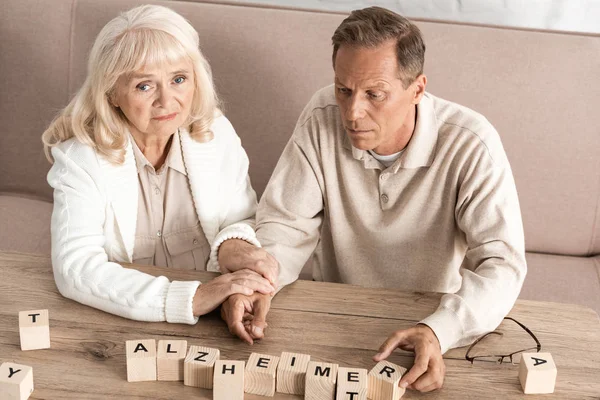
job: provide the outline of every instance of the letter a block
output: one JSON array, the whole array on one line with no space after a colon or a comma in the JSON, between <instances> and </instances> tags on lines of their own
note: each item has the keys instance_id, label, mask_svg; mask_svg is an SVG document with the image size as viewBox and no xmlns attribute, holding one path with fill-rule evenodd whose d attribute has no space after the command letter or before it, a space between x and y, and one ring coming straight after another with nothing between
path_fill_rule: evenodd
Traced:
<instances>
[{"instance_id":1,"label":"letter a block","mask_svg":"<svg viewBox=\"0 0 600 400\"><path fill-rule=\"evenodd\" d=\"M345 368L341 367L338 369L337 390L336 400L367 400L367 392L368 382L366 369L358 368Z\"/></svg>"},{"instance_id":2,"label":"letter a block","mask_svg":"<svg viewBox=\"0 0 600 400\"><path fill-rule=\"evenodd\" d=\"M48 310L34 310L30 311L23 311L19 312L19 328L20 334L21 350L29 350L50 348L49 315Z\"/></svg>"},{"instance_id":3,"label":"letter a block","mask_svg":"<svg viewBox=\"0 0 600 400\"><path fill-rule=\"evenodd\" d=\"M161 340L158 342L157 355L157 377L159 381L183 381L184 377L184 361L186 357L187 349L187 341L183 340Z\"/></svg>"},{"instance_id":4,"label":"letter a block","mask_svg":"<svg viewBox=\"0 0 600 400\"><path fill-rule=\"evenodd\" d=\"M305 391L306 370L310 361L310 355L282 352L278 367L277 368L277 392L291 394L304 395Z\"/></svg>"},{"instance_id":5,"label":"letter a block","mask_svg":"<svg viewBox=\"0 0 600 400\"><path fill-rule=\"evenodd\" d=\"M374 400L398 400L404 395L405 389L398 386L400 380L406 369L402 367L384 360L378 363L368 374L368 398Z\"/></svg>"},{"instance_id":6,"label":"letter a block","mask_svg":"<svg viewBox=\"0 0 600 400\"><path fill-rule=\"evenodd\" d=\"M209 389L213 389L213 374L215 363L220 357L220 350L212 348L197 346L190 346L184 362L184 385Z\"/></svg>"},{"instance_id":7,"label":"letter a block","mask_svg":"<svg viewBox=\"0 0 600 400\"><path fill-rule=\"evenodd\" d=\"M5 400L27 400L34 389L33 384L33 376L32 367L7 362L0 365L0 399Z\"/></svg>"},{"instance_id":8,"label":"letter a block","mask_svg":"<svg viewBox=\"0 0 600 400\"><path fill-rule=\"evenodd\" d=\"M546 394L554 392L555 385L557 374L556 366L550 353L522 353L519 369L519 379L525 394Z\"/></svg>"},{"instance_id":9,"label":"letter a block","mask_svg":"<svg viewBox=\"0 0 600 400\"><path fill-rule=\"evenodd\" d=\"M156 341L153 339L148 339L144 340L136 340L126 341L127 375L128 382L149 381L153 381L157 380L156 367L157 358L156 357Z\"/></svg>"},{"instance_id":10,"label":"letter a block","mask_svg":"<svg viewBox=\"0 0 600 400\"><path fill-rule=\"evenodd\" d=\"M275 356L253 353L250 356L246 365L244 389L246 393L256 394L264 396L274 396L275 391L277 366L279 362L279 357Z\"/></svg>"},{"instance_id":11,"label":"letter a block","mask_svg":"<svg viewBox=\"0 0 600 400\"><path fill-rule=\"evenodd\" d=\"M311 361L309 362L306 374L305 400L334 400L335 396L338 368L338 364L334 364L328 363Z\"/></svg>"},{"instance_id":12,"label":"letter a block","mask_svg":"<svg viewBox=\"0 0 600 400\"><path fill-rule=\"evenodd\" d=\"M244 373L245 361L217 360L214 366L214 377L213 400L244 400Z\"/></svg>"}]
</instances>

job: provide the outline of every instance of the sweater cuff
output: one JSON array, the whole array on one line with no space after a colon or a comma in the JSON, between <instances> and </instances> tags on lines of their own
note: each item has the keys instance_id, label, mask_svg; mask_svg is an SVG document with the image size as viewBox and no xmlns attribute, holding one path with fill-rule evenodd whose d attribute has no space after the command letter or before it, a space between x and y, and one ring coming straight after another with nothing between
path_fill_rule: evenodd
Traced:
<instances>
[{"instance_id":1,"label":"sweater cuff","mask_svg":"<svg viewBox=\"0 0 600 400\"><path fill-rule=\"evenodd\" d=\"M193 299L200 284L200 281L172 281L170 285L167 293L165 311L167 323L183 323L192 325L197 323L199 318L193 315Z\"/></svg>"},{"instance_id":2,"label":"sweater cuff","mask_svg":"<svg viewBox=\"0 0 600 400\"><path fill-rule=\"evenodd\" d=\"M443 354L449 350L456 343L463 337L463 329L460 321L456 313L449 309L444 307L439 307L434 313L421 321L419 323L426 325L431 328L437 337L440 344L441 354Z\"/></svg>"},{"instance_id":3,"label":"sweater cuff","mask_svg":"<svg viewBox=\"0 0 600 400\"><path fill-rule=\"evenodd\" d=\"M240 239L245 241L258 247L261 247L261 243L257 240L255 231L252 227L245 223L236 223L225 228L218 233L212 245L211 252L207 266L207 271L220 272L220 267L218 263L218 251L221 244L228 239Z\"/></svg>"}]
</instances>

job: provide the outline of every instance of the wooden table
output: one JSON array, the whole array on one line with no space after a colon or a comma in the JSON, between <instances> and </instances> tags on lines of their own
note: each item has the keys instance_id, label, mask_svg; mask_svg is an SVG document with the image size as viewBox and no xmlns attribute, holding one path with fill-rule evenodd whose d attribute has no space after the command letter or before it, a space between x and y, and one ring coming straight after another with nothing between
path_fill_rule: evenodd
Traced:
<instances>
[{"instance_id":1,"label":"wooden table","mask_svg":"<svg viewBox=\"0 0 600 400\"><path fill-rule=\"evenodd\" d=\"M268 319L269 326L266 339L250 346L231 336L216 312L203 317L196 326L132 321L105 313L62 297L55 286L50 261L47 257L13 253L0 253L0 362L9 361L33 366L35 390L31 399L212 399L212 391L184 386L182 382L146 382L130 383L126 382L125 341L136 339L187 339L189 344L219 348L223 359L247 360L251 352L279 355L283 351L311 354L311 359L370 369L375 365L371 358L388 335L395 330L410 327L436 309L440 295L408 293L384 289L371 289L339 284L299 281L285 288L275 297ZM600 399L600 322L596 313L589 308L573 305L519 300L510 315L527 325L538 337L545 351L552 353L558 369L555 395L527 395L526 399ZM472 365L464 359L466 348L450 350L444 357L447 369L444 387L439 391L427 394L408 391L403 399L520 399L525 397L518 382L518 365L480 362ZM22 352L19 345L18 311L49 308L50 317L51 349ZM211 279L212 273L134 266L153 275L163 274L172 279ZM413 356L397 350L388 360L408 368L412 365ZM501 325L506 337L519 334L507 321ZM298 399L303 397L276 393L274 399ZM262 396L246 395L245 399L266 399Z\"/></svg>"}]
</instances>

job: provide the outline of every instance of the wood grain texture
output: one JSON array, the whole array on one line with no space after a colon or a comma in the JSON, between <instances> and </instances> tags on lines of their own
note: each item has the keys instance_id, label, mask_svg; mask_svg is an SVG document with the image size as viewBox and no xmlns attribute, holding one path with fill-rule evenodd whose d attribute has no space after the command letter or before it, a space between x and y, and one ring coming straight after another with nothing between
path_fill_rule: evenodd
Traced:
<instances>
[{"instance_id":1,"label":"wood grain texture","mask_svg":"<svg viewBox=\"0 0 600 400\"><path fill-rule=\"evenodd\" d=\"M311 356L307 354L294 353L285 351L281 353L279 364L277 368L277 392L289 394L304 395L305 389L306 373Z\"/></svg>"},{"instance_id":2,"label":"wood grain texture","mask_svg":"<svg viewBox=\"0 0 600 400\"><path fill-rule=\"evenodd\" d=\"M403 396L405 389L398 386L401 378L406 371L406 369L402 367L384 360L378 362L376 366L368 373L368 398L374 400L397 400Z\"/></svg>"},{"instance_id":3,"label":"wood grain texture","mask_svg":"<svg viewBox=\"0 0 600 400\"><path fill-rule=\"evenodd\" d=\"M184 361L184 385L208 389L212 389L213 387L214 364L220 359L220 349L192 345L189 349Z\"/></svg>"},{"instance_id":4,"label":"wood grain texture","mask_svg":"<svg viewBox=\"0 0 600 400\"><path fill-rule=\"evenodd\" d=\"M275 356L257 353L252 353L248 359L246 366L244 386L244 391L247 393L265 396L274 396L275 392L277 367L279 362L279 357Z\"/></svg>"},{"instance_id":5,"label":"wood grain texture","mask_svg":"<svg viewBox=\"0 0 600 400\"><path fill-rule=\"evenodd\" d=\"M184 361L187 354L187 340L159 340L157 347L157 380L162 381L184 381Z\"/></svg>"},{"instance_id":6,"label":"wood grain texture","mask_svg":"<svg viewBox=\"0 0 600 400\"><path fill-rule=\"evenodd\" d=\"M368 385L367 370L363 368L355 368L339 367L338 372L337 383L336 400L367 400L367 393Z\"/></svg>"},{"instance_id":7,"label":"wood grain texture","mask_svg":"<svg viewBox=\"0 0 600 400\"><path fill-rule=\"evenodd\" d=\"M157 362L156 341L153 339L146 339L142 340L130 340L126 341L127 378L128 382L153 381L157 379Z\"/></svg>"},{"instance_id":8,"label":"wood grain texture","mask_svg":"<svg viewBox=\"0 0 600 400\"><path fill-rule=\"evenodd\" d=\"M309 362L306 374L305 395L305 400L334 400L336 391L338 364L311 361Z\"/></svg>"},{"instance_id":9,"label":"wood grain texture","mask_svg":"<svg viewBox=\"0 0 600 400\"><path fill-rule=\"evenodd\" d=\"M440 296L436 294L411 294L388 289L375 289L339 284L299 281L283 289L273 300L265 339L248 346L230 334L217 312L202 317L197 325L140 322L125 319L85 306L61 296L55 285L49 257L0 252L0 360L32 366L34 370L35 390L30 399L104 400L108 398L129 399L212 399L213 391L186 386L179 382L152 382L128 383L126 379L125 341L134 338L152 338L158 340L187 340L189 344L219 349L223 359L247 360L252 352L279 355L285 351L311 355L312 360L371 370L375 365L371 358L391 332L411 326L435 310ZM600 395L600 322L596 313L588 308L575 305L518 300L510 315L532 329L542 344L542 352L551 352L559 370L553 399L598 399ZM402 399L497 399L500 392L503 399L522 399L524 395L518 377L518 365L483 362L472 365L464 359L466 348L458 348L445 353L446 376L443 388L437 392L422 394L408 390ZM52 348L25 352L20 351L18 311L44 308L49 310ZM135 266L141 271L180 280L191 279L208 280L217 275L213 273ZM413 361L412 353L397 350L387 360L405 368L411 368ZM503 341L520 332L511 325L503 323L499 329L505 333ZM279 400L302 399L302 396L277 393L273 398ZM548 395L527 395L527 400L548 399ZM262 396L246 394L245 400L262 400Z\"/></svg>"},{"instance_id":10,"label":"wood grain texture","mask_svg":"<svg viewBox=\"0 0 600 400\"><path fill-rule=\"evenodd\" d=\"M245 365L245 361L233 360L217 360L214 366L215 370L214 372L213 395L213 400L244 400L244 377L245 373L244 369Z\"/></svg>"}]
</instances>

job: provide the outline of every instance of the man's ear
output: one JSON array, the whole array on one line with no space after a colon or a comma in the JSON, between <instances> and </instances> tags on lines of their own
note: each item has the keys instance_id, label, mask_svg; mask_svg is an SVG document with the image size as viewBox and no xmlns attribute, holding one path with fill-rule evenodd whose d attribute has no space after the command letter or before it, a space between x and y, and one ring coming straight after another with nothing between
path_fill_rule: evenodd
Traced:
<instances>
[{"instance_id":1,"label":"man's ear","mask_svg":"<svg viewBox=\"0 0 600 400\"><path fill-rule=\"evenodd\" d=\"M420 74L411 85L411 89L413 93L413 97L412 102L414 104L418 104L421 100L426 90L427 78L424 74Z\"/></svg>"}]
</instances>

